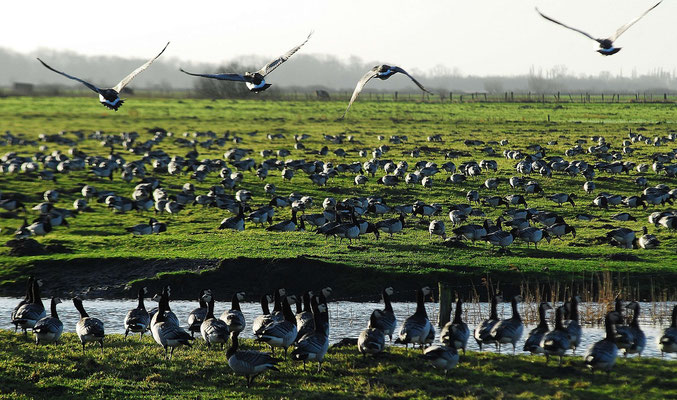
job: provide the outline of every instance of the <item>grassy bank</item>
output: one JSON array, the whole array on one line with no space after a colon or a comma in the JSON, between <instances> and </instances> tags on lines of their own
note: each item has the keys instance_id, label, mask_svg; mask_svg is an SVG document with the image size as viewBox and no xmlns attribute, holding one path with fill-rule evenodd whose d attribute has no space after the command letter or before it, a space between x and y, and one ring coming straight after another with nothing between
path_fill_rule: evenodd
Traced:
<instances>
[{"instance_id":1,"label":"grassy bank","mask_svg":"<svg viewBox=\"0 0 677 400\"><path fill-rule=\"evenodd\" d=\"M609 378L599 374L593 376L584 369L581 357L568 357L563 367L543 366L544 358L476 353L468 353L447 377L418 358L419 351L392 348L377 359L361 358L354 347L330 349L323 371L319 374L309 367L305 372L302 366L286 361L281 364L279 373L272 372L258 378L254 387L246 389L243 378L234 375L227 365L224 351L208 350L199 342L192 349L180 348L171 362L162 360L162 349L147 337L140 344L137 337L124 342L119 334L107 336L103 356L98 349L89 346L84 355L74 334L65 334L61 346L36 346L17 335L2 330L0 337L0 398L14 399L45 398L55 399L80 397L95 398L266 398L322 399L327 398L454 398L477 399L517 398L534 399L661 399L677 397L677 378L674 374L676 363L655 359L640 359L620 360Z\"/></svg>"}]
</instances>

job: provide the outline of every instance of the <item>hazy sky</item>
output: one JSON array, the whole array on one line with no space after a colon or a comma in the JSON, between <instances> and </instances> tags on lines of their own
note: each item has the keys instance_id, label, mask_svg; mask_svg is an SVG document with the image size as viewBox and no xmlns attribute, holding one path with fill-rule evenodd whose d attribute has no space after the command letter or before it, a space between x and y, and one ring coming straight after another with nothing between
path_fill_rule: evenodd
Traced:
<instances>
[{"instance_id":1,"label":"hazy sky","mask_svg":"<svg viewBox=\"0 0 677 400\"><path fill-rule=\"evenodd\" d=\"M72 51L83 54L148 58L157 53L168 39L172 42L164 56L199 62L222 62L244 55L277 56L302 41L310 30L315 30L315 35L301 51L311 54L330 54L346 60L353 55L365 60L397 64L409 70L428 72L439 66L473 75L505 74L510 75L527 73L531 67L547 69L564 64L571 72L597 75L600 71L630 75L634 68L639 74L660 68L670 71L677 69L676 32L677 0L667 0L624 34L616 43L624 50L610 58L595 53L596 42L544 20L533 9L537 5L544 13L587 31L595 36L606 36L654 4L657 0L458 0L440 1L418 0L359 1L355 0L327 1L316 0L248 1L167 1L119 0L112 2L70 0L65 2L43 2L11 1L3 2L3 22L0 26L1 46L25 53L47 48Z\"/></svg>"}]
</instances>

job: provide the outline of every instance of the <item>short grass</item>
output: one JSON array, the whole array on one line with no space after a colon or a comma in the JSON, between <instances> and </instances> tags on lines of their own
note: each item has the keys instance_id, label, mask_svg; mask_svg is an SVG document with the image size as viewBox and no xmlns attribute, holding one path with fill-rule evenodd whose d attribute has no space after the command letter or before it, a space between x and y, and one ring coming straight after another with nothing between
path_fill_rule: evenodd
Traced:
<instances>
[{"instance_id":1,"label":"short grass","mask_svg":"<svg viewBox=\"0 0 677 400\"><path fill-rule=\"evenodd\" d=\"M45 98L17 97L0 99L0 128L27 139L38 140L39 134L63 131L72 139L74 130L88 134L97 130L114 135L127 130L141 133L140 142L150 138L147 128L161 127L175 133L156 146L171 155L183 155L192 149L176 145L175 138L198 131L213 131L220 137L227 131L242 138L241 143L207 149L197 146L201 158L221 158L228 148L253 149L252 158L261 163L261 149L290 149L292 159L321 160L337 163L364 162L357 151L387 144L391 150L381 158L408 162L411 168L420 159L444 163L444 150L464 150L471 155L454 160L457 165L468 160L495 159L499 165L498 172L485 173L481 178L455 186L443 182L448 174L442 172L434 177L433 189L401 185L389 189L375 183L382 171L364 186L354 187L352 174L343 174L323 187L316 187L300 170L290 183L282 180L278 171L272 171L263 183L251 172L246 173L240 187L253 192L253 208L269 201L263 190L264 183L274 183L280 196L295 192L314 197L316 213L325 197L341 199L354 196L382 195L390 206L419 200L446 204L465 203L465 192L478 188L487 177L509 177L517 175L513 160L506 160L501 154L504 149L526 150L531 143L546 146L548 155L560 155L582 137L592 146L591 136L602 136L618 151L629 130L649 136L664 136L677 130L676 104L627 104L453 103L379 102L357 101L346 121L337 121L345 106L342 102L143 99L131 97L117 113L106 110L93 98ZM638 230L648 225L647 214L670 206L628 210L639 222L610 221L609 216L624 209L601 211L589 206L596 194L588 195L582 191L583 176L571 177L555 173L551 179L535 175L526 178L539 181L547 193L578 193L577 207L559 206L540 196L528 196L529 207L560 212L577 229L578 237L544 243L536 250L518 242L511 246L512 254L499 256L481 242L462 250L442 247L439 238L428 239L427 222L409 217L404 233L392 239L361 239L359 247L353 249L309 232L270 233L249 223L244 232L218 231L219 222L230 213L218 209L189 206L179 216L157 216L169 224L168 232L156 236L132 237L123 228L147 221L152 213L113 214L102 204L92 203L93 211L71 219L71 229L61 227L39 240L43 243L58 242L71 249L71 253L29 257L10 257L8 248L0 249L0 281L19 279L25 266L46 259L67 261L76 258L230 258L239 256L273 258L304 256L353 266L417 271L472 269L481 272L511 269L578 273L604 270L672 274L677 271L677 235L649 226L663 244L656 250L621 250L597 240L613 227L628 227ZM80 195L79 190L85 183L129 197L136 182L99 180L87 171L78 171L59 177L58 183L39 181L36 176L0 174L0 191L28 195L29 207L41 201L44 190L55 188L61 193L57 206L69 208ZM599 171L596 178L597 190L628 196L642 192L633 182L638 172L614 177ZM623 160L651 164L651 154L677 146L673 141L666 148L635 143L635 152ZM67 151L68 147L39 141L35 146L3 146L2 151L33 155L41 144L49 151ZM155 175L148 166L148 175L159 177L170 193L177 193L183 183L190 181L190 176ZM84 140L76 147L89 154L106 155L109 150L93 140ZM20 218L0 219L5 241L21 223ZM677 179L648 173L649 185L677 186ZM509 139L510 145L465 146L464 139L479 139L486 142ZM221 181L214 172L202 183L193 181L199 194ZM330 144L322 135L354 135L354 143ZM503 184L495 191L480 189L481 196L520 193ZM309 134L305 150L294 150L293 134ZM602 219L584 223L575 219L577 213L590 213ZM390 135L407 135L409 140L402 144L388 144ZM479 206L493 220L505 210ZM427 142L425 137L439 133L445 139L442 143ZM141 158L118 147L117 151L128 161ZM326 145L331 151L324 157L310 153ZM267 140L267 133L284 133L285 139ZM341 147L349 154L341 159L331 152ZM595 163L593 155L583 154L573 158ZM497 155L489 156L480 150L488 146L495 148ZM451 230L446 208L438 218L447 222L448 234ZM290 210L276 212L276 221L290 216ZM417 159L408 154L415 148L425 149ZM624 261L628 255L638 257L633 261ZM482 223L477 217L468 222Z\"/></svg>"},{"instance_id":2,"label":"short grass","mask_svg":"<svg viewBox=\"0 0 677 400\"><path fill-rule=\"evenodd\" d=\"M486 399L510 398L533 399L663 399L677 397L677 379L674 374L675 362L656 359L620 359L609 377L599 373L593 375L585 369L581 357L566 357L564 367L544 366L544 357L516 356L469 352L447 376L431 367L418 357L420 350L391 348L376 359L362 357L353 346L330 350L320 373L315 372L315 364L304 369L302 364L285 361L280 364L280 372L271 372L259 377L252 388L245 388L244 378L235 375L228 366L224 351L207 349L200 340L194 347L176 349L173 361L163 361L163 351L148 335L140 342L137 336L124 342L121 335L107 335L103 355L98 348L88 346L84 354L75 334L65 334L59 346L37 346L17 334L0 331L0 342L4 350L0 354L0 398L15 399L43 398L58 399L75 398L184 398L198 399L247 398L343 399L364 398L386 399L437 398ZM253 346L247 340L245 346Z\"/></svg>"}]
</instances>

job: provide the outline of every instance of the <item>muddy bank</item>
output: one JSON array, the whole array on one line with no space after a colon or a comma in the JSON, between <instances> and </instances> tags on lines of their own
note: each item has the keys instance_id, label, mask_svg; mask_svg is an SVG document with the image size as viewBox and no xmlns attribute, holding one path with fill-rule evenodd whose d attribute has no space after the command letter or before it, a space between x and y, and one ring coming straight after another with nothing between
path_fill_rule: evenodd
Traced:
<instances>
[{"instance_id":1,"label":"muddy bank","mask_svg":"<svg viewBox=\"0 0 677 400\"><path fill-rule=\"evenodd\" d=\"M456 293L467 298L476 291L482 300L486 300L486 289L481 285L488 275L477 269L436 270L428 272L417 272L414 267L408 270L400 270L366 266L359 267L325 262L314 258L299 257L288 259L263 259L247 258L225 259L171 259L153 260L129 258L121 259L78 259L67 261L37 261L19 273L14 282L7 282L0 286L0 296L23 296L24 280L30 273L44 280L44 294L71 297L76 295L92 298L132 298L140 286L147 286L153 294L166 284L172 285L172 298L177 299L194 299L201 288L214 288L218 300L224 300L236 290L256 295L282 287L293 293L330 286L334 289L334 299L362 301L377 300L382 287L391 286L399 293L395 300L411 300L411 293L415 288L427 285L436 288L439 282L448 283ZM507 271L491 272L490 279L506 297L520 293L523 283L528 282L532 292L536 287L549 292L549 285L579 286L584 278L587 283L598 281L602 274L581 276L570 273ZM626 273L606 276L620 286L631 287L639 298L650 298L650 291L665 290L671 298L677 291L677 275L654 276L648 273Z\"/></svg>"}]
</instances>

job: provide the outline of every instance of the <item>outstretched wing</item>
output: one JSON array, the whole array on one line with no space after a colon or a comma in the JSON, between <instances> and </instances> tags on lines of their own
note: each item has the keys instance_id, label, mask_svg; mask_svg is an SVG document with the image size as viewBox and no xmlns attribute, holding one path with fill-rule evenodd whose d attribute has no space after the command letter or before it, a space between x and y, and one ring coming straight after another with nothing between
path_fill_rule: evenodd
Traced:
<instances>
[{"instance_id":1,"label":"outstretched wing","mask_svg":"<svg viewBox=\"0 0 677 400\"><path fill-rule=\"evenodd\" d=\"M70 79L75 80L83 84L90 89L95 92L100 93L101 91L100 89L93 85L83 80L65 73L57 70L53 68L48 65L43 61L41 59L37 58L45 67L52 71L62 75Z\"/></svg>"},{"instance_id":2,"label":"outstretched wing","mask_svg":"<svg viewBox=\"0 0 677 400\"><path fill-rule=\"evenodd\" d=\"M280 65L286 61L295 53L309 40L313 33L312 30L304 42L288 51L288 52L274 60L270 62L257 72L265 77L274 70Z\"/></svg>"},{"instance_id":3,"label":"outstretched wing","mask_svg":"<svg viewBox=\"0 0 677 400\"><path fill-rule=\"evenodd\" d=\"M583 31L569 26L554 19L547 16L540 12L541 11L537 8L536 7L536 11L544 18L548 20L564 27L582 34L587 37L600 43L600 39L595 38L589 34Z\"/></svg>"},{"instance_id":4,"label":"outstretched wing","mask_svg":"<svg viewBox=\"0 0 677 400\"><path fill-rule=\"evenodd\" d=\"M180 68L180 71L190 75L208 78L216 79L220 80L237 81L247 82L251 80L242 75L234 73L207 74L200 74L188 72Z\"/></svg>"},{"instance_id":5,"label":"outstretched wing","mask_svg":"<svg viewBox=\"0 0 677 400\"><path fill-rule=\"evenodd\" d=\"M395 66L390 68L392 69L391 70L401 73L407 76L422 90L430 94L434 94L433 93L429 91L420 83L412 76L403 69L399 67Z\"/></svg>"},{"instance_id":6,"label":"outstretched wing","mask_svg":"<svg viewBox=\"0 0 677 400\"><path fill-rule=\"evenodd\" d=\"M364 75L358 82L355 88L349 103L344 113L341 117L342 120L347 113L351 106L358 96L363 89L367 82L378 75L380 66L375 66Z\"/></svg>"},{"instance_id":7,"label":"outstretched wing","mask_svg":"<svg viewBox=\"0 0 677 400\"><path fill-rule=\"evenodd\" d=\"M162 55L165 50L169 44L169 41L159 54L135 70L123 79L113 88L116 92L120 93L124 87L128 85L135 77L137 75L142 72L146 69L161 55Z\"/></svg>"},{"instance_id":8,"label":"outstretched wing","mask_svg":"<svg viewBox=\"0 0 677 400\"><path fill-rule=\"evenodd\" d=\"M661 0L642 14L636 18L624 25L618 29L617 30L614 35L609 38L612 42L614 41L623 33L633 25L641 19L652 10L662 3L662 0Z\"/></svg>"}]
</instances>

